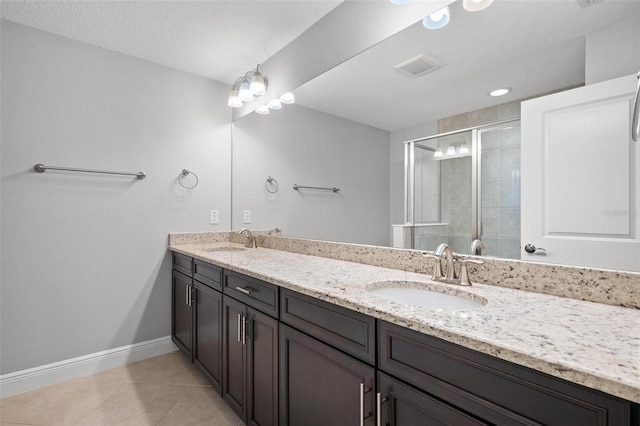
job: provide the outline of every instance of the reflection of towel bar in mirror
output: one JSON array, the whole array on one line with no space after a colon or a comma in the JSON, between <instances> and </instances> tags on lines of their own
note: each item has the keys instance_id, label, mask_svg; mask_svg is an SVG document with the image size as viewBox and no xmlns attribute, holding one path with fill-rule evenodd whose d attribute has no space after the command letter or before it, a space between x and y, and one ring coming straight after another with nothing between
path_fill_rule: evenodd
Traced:
<instances>
[{"instance_id":1,"label":"reflection of towel bar in mirror","mask_svg":"<svg viewBox=\"0 0 640 426\"><path fill-rule=\"evenodd\" d=\"M140 180L145 178L146 174L142 172L135 173L114 171L109 171L89 169L74 168L53 166L46 166L39 163L34 166L34 170L39 173L43 173L47 170L71 171L73 172L92 173L103 174L118 175L135 176Z\"/></svg>"},{"instance_id":2,"label":"reflection of towel bar in mirror","mask_svg":"<svg viewBox=\"0 0 640 426\"><path fill-rule=\"evenodd\" d=\"M340 191L340 189L335 187L330 188L328 187L321 187L305 186L301 186L297 184L294 184L293 187L294 190L307 189L322 190L331 191L335 193Z\"/></svg>"}]
</instances>

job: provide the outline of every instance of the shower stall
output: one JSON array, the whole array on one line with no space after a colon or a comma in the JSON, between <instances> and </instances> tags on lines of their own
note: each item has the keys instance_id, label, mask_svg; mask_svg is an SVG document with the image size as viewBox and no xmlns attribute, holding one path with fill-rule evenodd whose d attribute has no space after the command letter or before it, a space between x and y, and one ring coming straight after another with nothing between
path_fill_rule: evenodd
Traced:
<instances>
[{"instance_id":1,"label":"shower stall","mask_svg":"<svg viewBox=\"0 0 640 426\"><path fill-rule=\"evenodd\" d=\"M405 142L405 224L394 225L393 234L394 246L423 250L433 250L442 242L447 242L455 253L469 253L472 240L480 239L485 247L478 254L507 258L520 259L520 120L516 119L416 139Z\"/></svg>"}]
</instances>

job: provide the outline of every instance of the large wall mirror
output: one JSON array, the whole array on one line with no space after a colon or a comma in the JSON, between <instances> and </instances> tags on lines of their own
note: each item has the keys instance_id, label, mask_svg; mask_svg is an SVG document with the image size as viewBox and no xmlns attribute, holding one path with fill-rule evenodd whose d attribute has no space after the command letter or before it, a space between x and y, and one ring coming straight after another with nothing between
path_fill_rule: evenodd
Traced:
<instances>
[{"instance_id":1,"label":"large wall mirror","mask_svg":"<svg viewBox=\"0 0 640 426\"><path fill-rule=\"evenodd\" d=\"M232 222L235 230L245 225L246 212L251 211L250 227L260 229L279 227L284 236L433 250L438 241L446 240L459 252L467 252L471 240L479 235L488 243L483 255L518 259L523 244L520 240L520 171L519 128L520 101L635 73L640 69L640 3L634 0L604 0L597 2L574 0L498 0L481 12L466 12L459 1L450 4L450 23L440 30L427 30L420 21L294 90L296 103L266 115L250 114L233 123L233 173ZM405 175L408 140L415 140L414 179L420 189L407 184ZM414 191L413 220L430 226L407 230L407 190ZM471 178L476 167L483 167L484 183L476 185ZM505 97L491 97L488 92L505 87L512 89ZM475 197L484 202L472 218L469 204ZM482 164L472 164L473 149L482 150Z\"/></svg>"}]
</instances>

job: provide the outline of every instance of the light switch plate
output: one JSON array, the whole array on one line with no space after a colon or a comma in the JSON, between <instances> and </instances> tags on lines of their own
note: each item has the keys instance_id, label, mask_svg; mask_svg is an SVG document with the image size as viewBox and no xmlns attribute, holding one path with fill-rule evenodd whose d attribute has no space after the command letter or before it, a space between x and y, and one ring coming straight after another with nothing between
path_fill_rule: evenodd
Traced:
<instances>
[{"instance_id":1,"label":"light switch plate","mask_svg":"<svg viewBox=\"0 0 640 426\"><path fill-rule=\"evenodd\" d=\"M209 223L212 225L217 224L215 225L219 224L219 214L218 210L210 210L209 215Z\"/></svg>"},{"instance_id":2,"label":"light switch plate","mask_svg":"<svg viewBox=\"0 0 640 426\"><path fill-rule=\"evenodd\" d=\"M244 211L243 222L245 224L250 224L252 220L251 215L251 210L246 210Z\"/></svg>"}]
</instances>

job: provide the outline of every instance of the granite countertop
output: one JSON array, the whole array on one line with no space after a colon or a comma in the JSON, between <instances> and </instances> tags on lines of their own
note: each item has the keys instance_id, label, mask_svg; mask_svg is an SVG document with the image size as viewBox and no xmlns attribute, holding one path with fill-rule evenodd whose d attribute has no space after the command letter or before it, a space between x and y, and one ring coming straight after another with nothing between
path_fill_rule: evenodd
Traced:
<instances>
[{"instance_id":1,"label":"granite countertop","mask_svg":"<svg viewBox=\"0 0 640 426\"><path fill-rule=\"evenodd\" d=\"M484 353L632 401L640 403L640 310L597 303L477 283L470 287L461 287L431 282L428 275L265 248L249 249L237 251L206 251L211 248L224 246L243 247L239 244L222 242L199 244L172 244L168 249L308 295ZM487 302L483 307L465 310L438 310L397 303L370 294L367 289L387 281L411 281L449 293L466 292L466 297Z\"/></svg>"}]
</instances>

